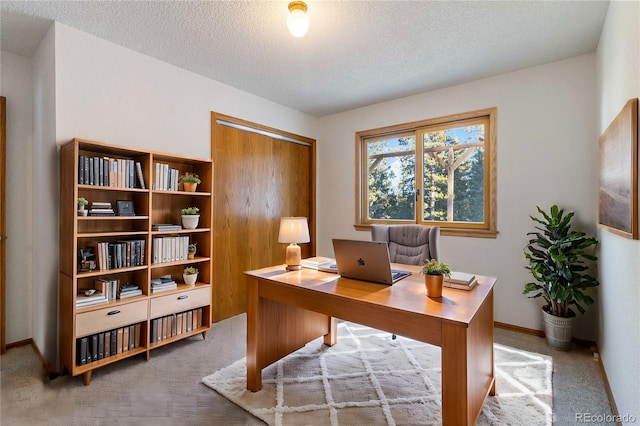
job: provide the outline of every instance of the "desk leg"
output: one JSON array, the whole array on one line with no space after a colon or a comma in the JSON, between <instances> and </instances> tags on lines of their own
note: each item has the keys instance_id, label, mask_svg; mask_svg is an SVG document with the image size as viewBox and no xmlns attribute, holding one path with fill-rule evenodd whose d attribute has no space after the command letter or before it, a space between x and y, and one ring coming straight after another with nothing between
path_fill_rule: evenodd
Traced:
<instances>
[{"instance_id":1,"label":"desk leg","mask_svg":"<svg viewBox=\"0 0 640 426\"><path fill-rule=\"evenodd\" d=\"M336 321L327 315L307 310L296 306L296 292L282 292L283 288L267 280L247 277L247 389L257 393L262 387L262 369L291 353L303 347L307 343L323 335L325 344L331 344L335 343L337 332Z\"/></svg>"},{"instance_id":2,"label":"desk leg","mask_svg":"<svg viewBox=\"0 0 640 426\"><path fill-rule=\"evenodd\" d=\"M490 293L467 328L446 323L442 325L442 413L443 425L474 425L480 413L488 394L495 394L493 346L493 293Z\"/></svg>"},{"instance_id":3,"label":"desk leg","mask_svg":"<svg viewBox=\"0 0 640 426\"><path fill-rule=\"evenodd\" d=\"M466 328L461 327L448 324L443 324L441 360L442 364L442 416L443 426L460 426L469 424L468 422L467 359Z\"/></svg>"},{"instance_id":4,"label":"desk leg","mask_svg":"<svg viewBox=\"0 0 640 426\"><path fill-rule=\"evenodd\" d=\"M258 339L259 335L258 324L259 314L258 310L259 306L258 280L254 278L247 278L247 355L246 359L247 373L247 389L254 392L261 390L262 386L261 373L262 368L259 364L258 357Z\"/></svg>"},{"instance_id":5,"label":"desk leg","mask_svg":"<svg viewBox=\"0 0 640 426\"><path fill-rule=\"evenodd\" d=\"M328 346L334 346L337 342L337 320L333 317L328 317L328 328L329 332L324 335L324 344Z\"/></svg>"}]
</instances>

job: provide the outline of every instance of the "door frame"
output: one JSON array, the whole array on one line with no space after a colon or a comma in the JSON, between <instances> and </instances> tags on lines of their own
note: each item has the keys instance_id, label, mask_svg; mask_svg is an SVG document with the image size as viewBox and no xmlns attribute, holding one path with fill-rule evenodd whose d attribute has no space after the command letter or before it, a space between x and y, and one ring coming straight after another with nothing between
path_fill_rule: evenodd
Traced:
<instances>
[{"instance_id":1,"label":"door frame","mask_svg":"<svg viewBox=\"0 0 640 426\"><path fill-rule=\"evenodd\" d=\"M0 354L6 353L6 312L5 308L6 290L6 97L0 97Z\"/></svg>"}]
</instances>

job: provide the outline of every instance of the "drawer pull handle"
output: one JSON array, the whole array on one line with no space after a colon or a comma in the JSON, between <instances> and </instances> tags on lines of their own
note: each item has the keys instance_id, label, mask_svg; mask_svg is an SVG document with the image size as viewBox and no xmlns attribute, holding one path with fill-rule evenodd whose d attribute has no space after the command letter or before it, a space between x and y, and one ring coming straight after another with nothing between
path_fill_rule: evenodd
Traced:
<instances>
[{"instance_id":1,"label":"drawer pull handle","mask_svg":"<svg viewBox=\"0 0 640 426\"><path fill-rule=\"evenodd\" d=\"M177 298L179 300L187 299L188 297L188 295L182 295Z\"/></svg>"},{"instance_id":2,"label":"drawer pull handle","mask_svg":"<svg viewBox=\"0 0 640 426\"><path fill-rule=\"evenodd\" d=\"M115 311L108 312L107 316L108 315L115 315L120 313L122 311L118 310L113 310Z\"/></svg>"}]
</instances>

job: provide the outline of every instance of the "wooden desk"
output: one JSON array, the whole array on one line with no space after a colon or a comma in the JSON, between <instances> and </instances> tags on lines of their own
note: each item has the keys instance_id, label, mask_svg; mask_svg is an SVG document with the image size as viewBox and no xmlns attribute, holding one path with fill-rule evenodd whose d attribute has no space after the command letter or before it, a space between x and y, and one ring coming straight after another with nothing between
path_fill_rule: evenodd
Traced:
<instances>
[{"instance_id":1,"label":"wooden desk","mask_svg":"<svg viewBox=\"0 0 640 426\"><path fill-rule=\"evenodd\" d=\"M496 278L478 276L478 283L472 291L444 288L442 299L427 298L423 277L418 266L393 265L398 268L412 271L413 275L389 286L342 278L336 275L303 268L299 271L287 271L283 265L246 272L248 285L247 338L247 390L258 391L262 388L261 370L265 367L302 347L313 339L323 336L325 344L334 345L337 334L335 317L351 321L442 347L442 419L444 425L473 425L477 419L488 394L495 394L493 351L493 288Z\"/></svg>"}]
</instances>

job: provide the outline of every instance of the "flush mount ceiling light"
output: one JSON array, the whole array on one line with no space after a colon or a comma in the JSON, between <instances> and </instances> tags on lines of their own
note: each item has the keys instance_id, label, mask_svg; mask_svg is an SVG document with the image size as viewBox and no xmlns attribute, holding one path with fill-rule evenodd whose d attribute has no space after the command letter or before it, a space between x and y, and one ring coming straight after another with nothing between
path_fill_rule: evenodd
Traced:
<instances>
[{"instance_id":1,"label":"flush mount ceiling light","mask_svg":"<svg viewBox=\"0 0 640 426\"><path fill-rule=\"evenodd\" d=\"M307 14L307 5L302 1L294 1L289 3L288 7L290 14L287 19L287 25L289 30L293 36L298 37L303 37L307 32L309 25L309 18Z\"/></svg>"}]
</instances>

